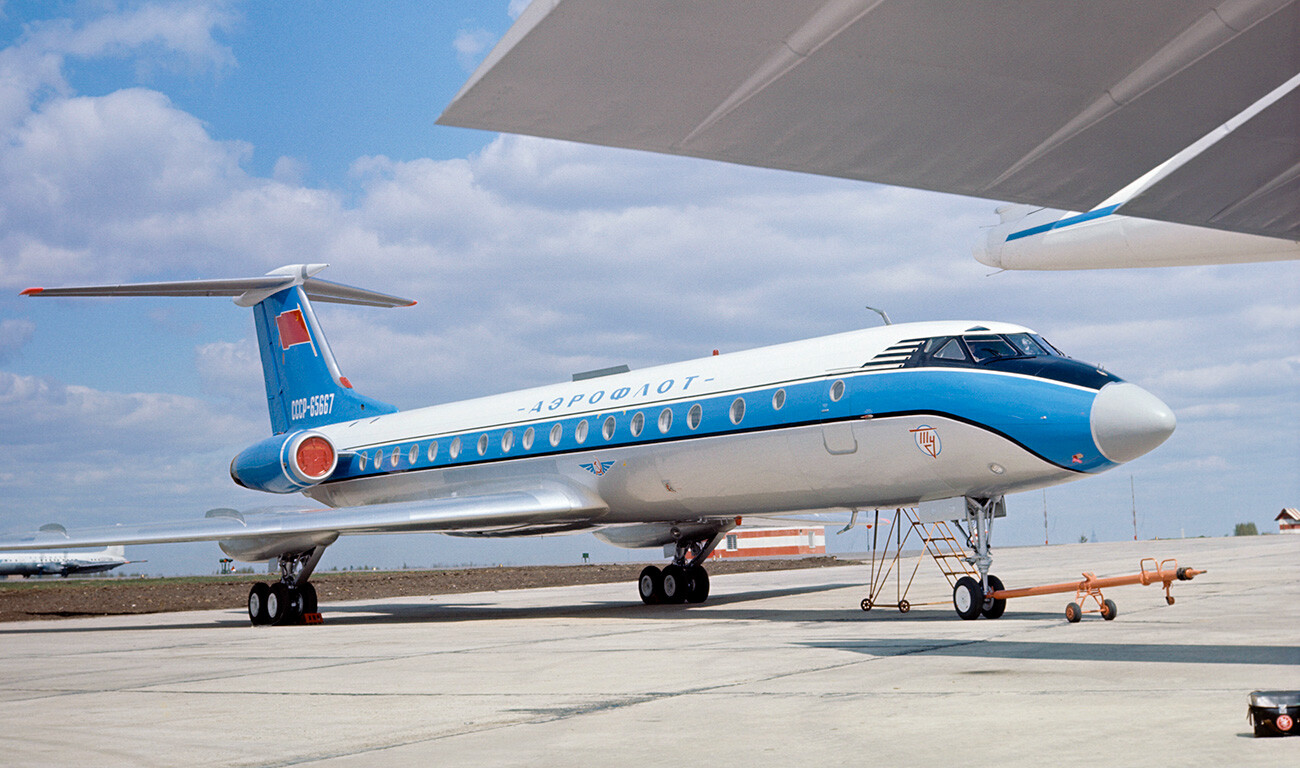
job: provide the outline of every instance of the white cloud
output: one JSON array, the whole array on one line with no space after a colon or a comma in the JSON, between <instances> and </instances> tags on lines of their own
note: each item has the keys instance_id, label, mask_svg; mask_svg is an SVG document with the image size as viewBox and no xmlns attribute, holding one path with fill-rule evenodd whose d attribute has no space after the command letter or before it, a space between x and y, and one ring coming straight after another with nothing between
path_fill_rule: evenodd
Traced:
<instances>
[{"instance_id":1,"label":"white cloud","mask_svg":"<svg viewBox=\"0 0 1300 768\"><path fill-rule=\"evenodd\" d=\"M482 57L495 42L498 37L493 33L481 28L459 29L453 40L452 46L461 67L468 72L473 71Z\"/></svg>"},{"instance_id":2,"label":"white cloud","mask_svg":"<svg viewBox=\"0 0 1300 768\"><path fill-rule=\"evenodd\" d=\"M35 329L35 325L31 321L23 319L7 319L0 322L0 363L5 362L18 352L30 339Z\"/></svg>"}]
</instances>

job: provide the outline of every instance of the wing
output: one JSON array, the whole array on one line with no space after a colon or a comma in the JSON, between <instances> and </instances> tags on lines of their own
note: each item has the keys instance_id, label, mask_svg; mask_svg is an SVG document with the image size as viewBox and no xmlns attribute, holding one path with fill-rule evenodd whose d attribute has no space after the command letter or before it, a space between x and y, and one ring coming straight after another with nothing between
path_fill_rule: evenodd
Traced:
<instances>
[{"instance_id":1,"label":"wing","mask_svg":"<svg viewBox=\"0 0 1300 768\"><path fill-rule=\"evenodd\" d=\"M677 154L1019 202L1071 211L1085 211L1244 111L1300 73L1300 4L1292 0L1178 0L1061 2L954 3L949 0L716 0L706 3L669 3L662 0L539 0L531 4L439 118L441 123ZM1277 237L1300 238L1300 94L1292 93L1252 117L1226 138L1141 194L1123 213Z\"/></svg>"},{"instance_id":2,"label":"wing","mask_svg":"<svg viewBox=\"0 0 1300 768\"><path fill-rule=\"evenodd\" d=\"M0 551L48 549L52 546L73 548L82 547L183 542L218 541L227 553L244 560L263 560L288 552L299 552L334 542L340 535L398 533L402 532L499 533L519 529L583 525L594 527L606 508L577 488L559 483L540 483L536 486L426 501L367 506L241 514L233 510L212 510L202 519L66 531L59 526L48 526L42 533L0 537Z\"/></svg>"}]
</instances>

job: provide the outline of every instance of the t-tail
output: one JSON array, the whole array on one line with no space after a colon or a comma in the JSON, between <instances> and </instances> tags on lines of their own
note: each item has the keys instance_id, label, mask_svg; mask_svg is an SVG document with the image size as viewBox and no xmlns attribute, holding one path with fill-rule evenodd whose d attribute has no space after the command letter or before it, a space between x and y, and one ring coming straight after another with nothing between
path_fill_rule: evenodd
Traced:
<instances>
[{"instance_id":1,"label":"t-tail","mask_svg":"<svg viewBox=\"0 0 1300 768\"><path fill-rule=\"evenodd\" d=\"M315 315L311 301L384 307L413 306L415 301L315 278L328 264L282 266L260 277L57 288L30 288L21 293L30 296L170 296L174 297L233 296L236 305L253 308L272 431L276 435L364 417L397 412L394 406L357 393L339 368Z\"/></svg>"}]
</instances>

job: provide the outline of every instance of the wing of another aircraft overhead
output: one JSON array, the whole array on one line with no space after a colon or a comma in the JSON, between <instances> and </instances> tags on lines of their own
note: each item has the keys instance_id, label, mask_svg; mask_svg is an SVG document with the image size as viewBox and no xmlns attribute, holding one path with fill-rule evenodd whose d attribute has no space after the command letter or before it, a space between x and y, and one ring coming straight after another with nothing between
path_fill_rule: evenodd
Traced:
<instances>
[{"instance_id":1,"label":"wing of another aircraft overhead","mask_svg":"<svg viewBox=\"0 0 1300 768\"><path fill-rule=\"evenodd\" d=\"M716 0L705 3L671 3L664 0L537 0L530 5L439 118L441 124L544 136L955 193L1083 212L1227 122L1300 72L1300 4L1294 0L1101 0L1079 4L1038 0L998 3L955 3L948 0ZM1234 134L1142 193L1122 213L1293 240L1300 236L1300 99L1294 92L1246 122Z\"/></svg>"},{"instance_id":2,"label":"wing of another aircraft overhead","mask_svg":"<svg viewBox=\"0 0 1300 768\"><path fill-rule=\"evenodd\" d=\"M341 535L411 532L478 532L593 522L605 509L577 490L559 483L545 483L533 487L424 501L365 506L240 514L233 510L213 510L203 519L70 530L65 536L57 532L0 537L0 551L49 549L52 545L66 548L182 542L219 541L227 552L244 560L259 560L330 544Z\"/></svg>"}]
</instances>

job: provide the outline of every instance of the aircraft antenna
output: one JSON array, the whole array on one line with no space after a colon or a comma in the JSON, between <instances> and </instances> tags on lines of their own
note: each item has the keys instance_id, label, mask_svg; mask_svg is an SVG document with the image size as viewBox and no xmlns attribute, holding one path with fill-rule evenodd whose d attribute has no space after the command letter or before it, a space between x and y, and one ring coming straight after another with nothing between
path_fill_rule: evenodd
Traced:
<instances>
[{"instance_id":1,"label":"aircraft antenna","mask_svg":"<svg viewBox=\"0 0 1300 768\"><path fill-rule=\"evenodd\" d=\"M864 307L880 315L886 325L892 325L892 322L885 310L869 306Z\"/></svg>"}]
</instances>

